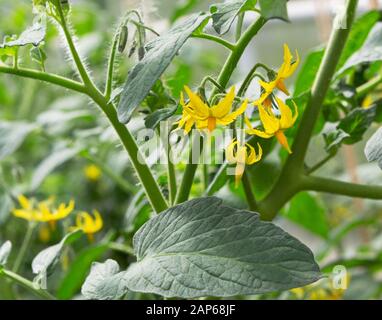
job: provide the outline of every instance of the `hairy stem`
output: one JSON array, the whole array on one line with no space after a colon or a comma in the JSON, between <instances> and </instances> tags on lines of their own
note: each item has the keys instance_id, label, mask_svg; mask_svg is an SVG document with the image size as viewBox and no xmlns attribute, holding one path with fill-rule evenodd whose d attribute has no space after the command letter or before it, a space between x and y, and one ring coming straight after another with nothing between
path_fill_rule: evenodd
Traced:
<instances>
[{"instance_id":1,"label":"hairy stem","mask_svg":"<svg viewBox=\"0 0 382 320\"><path fill-rule=\"evenodd\" d=\"M209 34L203 33L199 33L191 35L193 38L197 38L209 40L224 46L225 47L230 50L234 50L235 46L235 45L219 37L214 36Z\"/></svg>"},{"instance_id":2,"label":"hairy stem","mask_svg":"<svg viewBox=\"0 0 382 320\"><path fill-rule=\"evenodd\" d=\"M36 226L36 222L28 222L27 232L26 233L23 240L22 244L15 261L12 271L16 273L19 271L24 259L31 241Z\"/></svg>"}]
</instances>

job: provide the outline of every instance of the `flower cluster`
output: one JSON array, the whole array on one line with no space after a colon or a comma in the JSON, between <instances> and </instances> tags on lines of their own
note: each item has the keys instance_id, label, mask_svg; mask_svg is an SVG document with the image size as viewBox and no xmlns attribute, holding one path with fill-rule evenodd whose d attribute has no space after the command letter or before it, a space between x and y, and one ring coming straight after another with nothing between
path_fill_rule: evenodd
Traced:
<instances>
[{"instance_id":1,"label":"flower cluster","mask_svg":"<svg viewBox=\"0 0 382 320\"><path fill-rule=\"evenodd\" d=\"M18 201L21 208L15 208L12 212L15 217L27 220L28 221L38 223L44 223L40 229L40 239L47 242L50 238L50 233L48 228L47 230L45 223L49 224L51 231L55 229L57 221L67 218L75 209L75 204L74 200L70 200L68 204L60 203L57 208L54 204L54 198L52 197L46 200L38 202L34 198L29 199L23 195L18 195ZM95 211L94 218L86 212L81 212L77 214L76 225L70 229L81 229L91 240L95 233L102 229L103 225L103 221L101 216L98 211Z\"/></svg>"},{"instance_id":2,"label":"flower cluster","mask_svg":"<svg viewBox=\"0 0 382 320\"><path fill-rule=\"evenodd\" d=\"M189 87L185 86L185 91L188 97L188 101L185 101L183 92L181 96L180 103L183 109L182 118L177 122L178 128L182 128L187 135L193 127L201 130L206 129L211 133L218 125L225 126L230 125L240 118L247 128L245 133L267 139L275 136L279 143L290 153L292 152L284 132L295 124L298 116L298 109L296 104L292 102L294 108L293 112L290 108L284 101L274 94L278 90L289 96L289 94L284 81L294 73L298 66L300 60L297 51L295 62L288 46L284 44L284 61L277 73L269 69L268 75L269 81L260 80L261 94L259 99L251 103L246 99L242 99L242 97L236 97L235 91L235 87L232 87L217 104L210 106L201 95L191 91ZM243 138L238 137L233 139L226 149L226 155L227 161L231 164L236 164L235 174L236 186L240 181L246 165L251 165L261 160L262 154L261 144L257 144L258 151ZM258 112L260 122L260 127L253 127L250 120L245 115L248 105L253 105ZM236 109L236 100L242 101Z\"/></svg>"}]
</instances>

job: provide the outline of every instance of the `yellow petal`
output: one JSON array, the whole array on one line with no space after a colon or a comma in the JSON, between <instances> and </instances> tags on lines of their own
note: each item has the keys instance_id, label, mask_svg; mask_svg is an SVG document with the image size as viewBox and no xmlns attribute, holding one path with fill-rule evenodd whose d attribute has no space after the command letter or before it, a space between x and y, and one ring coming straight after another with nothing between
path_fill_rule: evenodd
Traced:
<instances>
[{"instance_id":1,"label":"yellow petal","mask_svg":"<svg viewBox=\"0 0 382 320\"><path fill-rule=\"evenodd\" d=\"M190 102L192 106L194 114L201 118L206 117L208 117L209 113L209 108L201 99L198 95L192 92L188 86L185 86L185 90L188 96L189 96ZM187 110L191 115L190 110Z\"/></svg>"},{"instance_id":2,"label":"yellow petal","mask_svg":"<svg viewBox=\"0 0 382 320\"><path fill-rule=\"evenodd\" d=\"M251 124L248 118L246 116L245 118L245 122L248 128L246 131L247 134L252 135L256 135L263 138L269 138L273 136L273 134L269 134L264 132L257 129L254 129Z\"/></svg>"},{"instance_id":3,"label":"yellow petal","mask_svg":"<svg viewBox=\"0 0 382 320\"><path fill-rule=\"evenodd\" d=\"M247 147L249 148L249 153L247 157L246 162L249 165L251 165L261 160L263 152L261 147L259 143L257 144L258 148L258 154L256 154L254 147L248 144L247 143Z\"/></svg>"},{"instance_id":4,"label":"yellow petal","mask_svg":"<svg viewBox=\"0 0 382 320\"><path fill-rule=\"evenodd\" d=\"M28 210L32 208L32 204L31 203L24 195L20 194L18 197L18 200L20 204L23 209Z\"/></svg>"},{"instance_id":5,"label":"yellow petal","mask_svg":"<svg viewBox=\"0 0 382 320\"><path fill-rule=\"evenodd\" d=\"M241 106L236 110L223 118L217 119L218 124L225 125L227 125L233 122L234 121L241 115L245 112L247 108L248 102L246 99Z\"/></svg>"},{"instance_id":6,"label":"yellow petal","mask_svg":"<svg viewBox=\"0 0 382 320\"><path fill-rule=\"evenodd\" d=\"M234 153L234 149L237 144L238 143L236 139L233 139L231 143L230 143L226 149L226 157L227 161L231 164L236 163L236 158Z\"/></svg>"},{"instance_id":7,"label":"yellow petal","mask_svg":"<svg viewBox=\"0 0 382 320\"><path fill-rule=\"evenodd\" d=\"M280 128L283 129L287 129L293 126L297 118L298 114L297 105L293 102L295 109L295 113L294 117L291 110L281 99L277 98L276 99L280 112Z\"/></svg>"},{"instance_id":8,"label":"yellow petal","mask_svg":"<svg viewBox=\"0 0 382 320\"><path fill-rule=\"evenodd\" d=\"M264 129L265 133L269 135L271 135L278 131L280 127L280 122L278 118L274 115L272 111L268 112L262 105L259 105L258 108L261 122L262 122Z\"/></svg>"},{"instance_id":9,"label":"yellow petal","mask_svg":"<svg viewBox=\"0 0 382 320\"><path fill-rule=\"evenodd\" d=\"M211 115L217 118L222 118L226 116L230 111L235 97L235 87L232 87L227 95L216 105L210 108Z\"/></svg>"}]
</instances>

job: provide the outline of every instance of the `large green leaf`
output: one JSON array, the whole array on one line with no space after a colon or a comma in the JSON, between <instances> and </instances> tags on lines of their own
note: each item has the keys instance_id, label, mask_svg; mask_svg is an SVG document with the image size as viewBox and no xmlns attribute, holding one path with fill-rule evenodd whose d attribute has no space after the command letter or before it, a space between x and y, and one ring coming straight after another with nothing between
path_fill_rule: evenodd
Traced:
<instances>
[{"instance_id":1,"label":"large green leaf","mask_svg":"<svg viewBox=\"0 0 382 320\"><path fill-rule=\"evenodd\" d=\"M382 60L382 23L380 22L375 24L361 49L354 53L347 61L344 66L338 71L339 75L348 69L361 63L368 62L378 61Z\"/></svg>"},{"instance_id":2,"label":"large green leaf","mask_svg":"<svg viewBox=\"0 0 382 320\"><path fill-rule=\"evenodd\" d=\"M190 298L204 296L231 296L241 294L257 294L303 286L320 279L320 272L311 252L306 246L280 228L269 222L263 222L256 213L234 209L223 205L220 199L212 197L195 199L169 209L147 222L134 236L134 247L138 262L130 266L124 277L127 286L131 291L156 293L168 297Z\"/></svg>"},{"instance_id":3,"label":"large green leaf","mask_svg":"<svg viewBox=\"0 0 382 320\"><path fill-rule=\"evenodd\" d=\"M262 16L267 19L281 19L285 21L289 21L288 13L287 8L287 0L259 0L260 8Z\"/></svg>"},{"instance_id":4,"label":"large green leaf","mask_svg":"<svg viewBox=\"0 0 382 320\"><path fill-rule=\"evenodd\" d=\"M302 192L295 196L291 201L289 205L289 208L285 211L284 216L315 234L321 236L325 238L328 236L329 228L327 218L325 214L325 209L315 196L307 192Z\"/></svg>"},{"instance_id":5,"label":"large green leaf","mask_svg":"<svg viewBox=\"0 0 382 320\"><path fill-rule=\"evenodd\" d=\"M1 245L0 248L0 267L2 267L6 265L7 261L12 249L12 245L10 241L7 241Z\"/></svg>"},{"instance_id":6,"label":"large green leaf","mask_svg":"<svg viewBox=\"0 0 382 320\"><path fill-rule=\"evenodd\" d=\"M258 0L229 0L222 3L214 4L210 7L210 11L212 15L213 26L216 32L222 35L227 33L231 27L236 17L242 12L249 10L253 10Z\"/></svg>"},{"instance_id":7,"label":"large green leaf","mask_svg":"<svg viewBox=\"0 0 382 320\"><path fill-rule=\"evenodd\" d=\"M98 259L100 259L105 252L106 252L108 248L107 244L102 243L100 244L94 245L85 249L76 256L69 269L60 283L59 287L57 291L57 297L60 299L65 300L73 298L80 289L88 273L92 263Z\"/></svg>"},{"instance_id":8,"label":"large green leaf","mask_svg":"<svg viewBox=\"0 0 382 320\"><path fill-rule=\"evenodd\" d=\"M166 69L186 41L191 35L207 18L207 14L197 14L189 17L182 22L177 24L166 33L146 45L147 53L142 61L137 63L129 74L121 96L118 108L118 112L119 120L124 123L128 122L134 111L145 98L153 86Z\"/></svg>"},{"instance_id":9,"label":"large green leaf","mask_svg":"<svg viewBox=\"0 0 382 320\"><path fill-rule=\"evenodd\" d=\"M120 272L119 264L113 260L109 259L103 263L99 263L95 262L92 266L91 271L82 287L81 293L88 299L95 300L114 300L118 299L122 297L127 293L127 289L123 280L124 272Z\"/></svg>"},{"instance_id":10,"label":"large green leaf","mask_svg":"<svg viewBox=\"0 0 382 320\"><path fill-rule=\"evenodd\" d=\"M4 122L0 122L0 161L7 156L10 155L18 149L24 141L28 134L32 132L36 127L34 124L23 122L6 122L2 121Z\"/></svg>"},{"instance_id":11,"label":"large green leaf","mask_svg":"<svg viewBox=\"0 0 382 320\"><path fill-rule=\"evenodd\" d=\"M375 134L370 138L366 145L365 149L365 153L366 157L369 162L378 162L379 167L382 169L382 128L379 128Z\"/></svg>"},{"instance_id":12,"label":"large green leaf","mask_svg":"<svg viewBox=\"0 0 382 320\"><path fill-rule=\"evenodd\" d=\"M57 244L49 247L40 252L32 261L32 270L34 274L38 274L45 275L50 274L54 269L58 262L63 250L64 246L68 245L76 240L83 234L81 230L77 230L72 232L68 234Z\"/></svg>"},{"instance_id":13,"label":"large green leaf","mask_svg":"<svg viewBox=\"0 0 382 320\"><path fill-rule=\"evenodd\" d=\"M37 189L47 176L57 168L66 162L73 158L79 153L79 149L73 148L63 148L54 152L42 161L38 166L34 172L31 182L31 189L33 190Z\"/></svg>"}]
</instances>

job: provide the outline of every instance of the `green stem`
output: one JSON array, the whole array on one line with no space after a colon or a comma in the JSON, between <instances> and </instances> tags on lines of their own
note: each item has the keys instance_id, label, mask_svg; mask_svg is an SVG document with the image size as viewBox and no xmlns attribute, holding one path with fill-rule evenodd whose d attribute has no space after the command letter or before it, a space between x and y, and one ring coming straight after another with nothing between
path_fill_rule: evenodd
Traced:
<instances>
[{"instance_id":1,"label":"green stem","mask_svg":"<svg viewBox=\"0 0 382 320\"><path fill-rule=\"evenodd\" d=\"M21 265L24 259L26 253L31 241L36 225L36 222L29 222L28 225L27 231L24 237L22 244L15 261L12 271L16 273L20 270Z\"/></svg>"},{"instance_id":2,"label":"green stem","mask_svg":"<svg viewBox=\"0 0 382 320\"><path fill-rule=\"evenodd\" d=\"M250 71L243 82L238 92L238 96L242 97L246 92L247 91L249 86L253 80L256 76L262 78L260 79L264 80L261 75L256 73L257 69L261 67L267 71L271 70L268 67L261 63L257 63Z\"/></svg>"},{"instance_id":3,"label":"green stem","mask_svg":"<svg viewBox=\"0 0 382 320\"><path fill-rule=\"evenodd\" d=\"M226 162L220 166L218 170L213 179L205 191L205 193L203 194L210 196L214 194L214 189L218 184L223 176L228 165L228 163Z\"/></svg>"},{"instance_id":4,"label":"green stem","mask_svg":"<svg viewBox=\"0 0 382 320\"><path fill-rule=\"evenodd\" d=\"M303 189L341 195L358 198L374 199L378 200L382 200L382 186L357 184L340 181L327 178L316 177L310 176L306 176L301 179Z\"/></svg>"},{"instance_id":5,"label":"green stem","mask_svg":"<svg viewBox=\"0 0 382 320\"><path fill-rule=\"evenodd\" d=\"M135 256L135 254L134 249L127 245L115 242L109 242L107 245L109 249L116 251L118 251L126 254L129 255Z\"/></svg>"},{"instance_id":6,"label":"green stem","mask_svg":"<svg viewBox=\"0 0 382 320\"><path fill-rule=\"evenodd\" d=\"M27 289L31 292L35 294L35 295L47 300L56 300L56 298L48 292L47 291L40 288L36 288L36 286L34 283L23 277L14 272L10 271L6 269L0 269L0 276L3 275L9 279L17 284L18 284Z\"/></svg>"},{"instance_id":7,"label":"green stem","mask_svg":"<svg viewBox=\"0 0 382 320\"><path fill-rule=\"evenodd\" d=\"M259 206L263 219L271 220L276 216L278 212L289 200L295 194L301 190L301 178L303 174L305 157L310 140L324 100L337 66L339 60L349 34L351 26L353 22L358 0L347 0L345 14L343 21L347 23L346 29L333 29L324 57L317 74L303 115L292 147L293 152L288 158L275 185L269 194Z\"/></svg>"},{"instance_id":8,"label":"green stem","mask_svg":"<svg viewBox=\"0 0 382 320\"><path fill-rule=\"evenodd\" d=\"M76 81L71 80L57 75L46 73L42 73L42 72L30 69L16 69L4 65L0 65L0 73L9 74L18 76L31 79L38 80L56 85L62 87L81 93L85 93L86 89L84 85Z\"/></svg>"},{"instance_id":9,"label":"green stem","mask_svg":"<svg viewBox=\"0 0 382 320\"><path fill-rule=\"evenodd\" d=\"M263 17L259 17L245 32L235 46L233 50L226 61L221 71L217 81L224 89L227 85L242 55L250 42L253 38L259 31L264 25L266 21ZM197 163L193 163L189 160L177 195L176 203L187 201L195 175L198 165ZM217 93L218 89L214 88L211 95L212 100L214 96Z\"/></svg>"},{"instance_id":10,"label":"green stem","mask_svg":"<svg viewBox=\"0 0 382 320\"><path fill-rule=\"evenodd\" d=\"M242 33L243 25L245 14L245 12L241 12L238 17L236 29L235 36L236 42L239 41L240 38Z\"/></svg>"},{"instance_id":11,"label":"green stem","mask_svg":"<svg viewBox=\"0 0 382 320\"><path fill-rule=\"evenodd\" d=\"M336 155L333 154L329 154L320 161L316 164L309 168L306 172L308 174L310 174L316 171L324 165Z\"/></svg>"},{"instance_id":12,"label":"green stem","mask_svg":"<svg viewBox=\"0 0 382 320\"><path fill-rule=\"evenodd\" d=\"M94 157L88 153L84 154L83 153L83 157L98 166L101 170L103 172L112 180L123 190L127 193L132 194L136 193L137 192L137 188L130 183L119 175L115 173L114 172L109 166L105 164L105 162L100 160L95 157Z\"/></svg>"},{"instance_id":13,"label":"green stem","mask_svg":"<svg viewBox=\"0 0 382 320\"><path fill-rule=\"evenodd\" d=\"M116 56L119 38L120 27L114 36L112 45L109 57L107 71L107 77L106 81L105 92L104 94L106 99L109 100L111 96L113 83L114 65Z\"/></svg>"},{"instance_id":14,"label":"green stem","mask_svg":"<svg viewBox=\"0 0 382 320\"><path fill-rule=\"evenodd\" d=\"M197 38L209 40L222 45L232 51L235 49L235 45L219 37L214 36L209 34L203 33L199 33L197 34L193 34L192 36L193 38Z\"/></svg>"},{"instance_id":15,"label":"green stem","mask_svg":"<svg viewBox=\"0 0 382 320\"><path fill-rule=\"evenodd\" d=\"M356 89L357 96L359 97L363 97L378 86L378 85L382 83L382 74L375 77L364 84L360 86Z\"/></svg>"},{"instance_id":16,"label":"green stem","mask_svg":"<svg viewBox=\"0 0 382 320\"><path fill-rule=\"evenodd\" d=\"M244 171L244 173L242 177L242 182L245 194L249 208L252 211L257 211L258 209L256 200L254 196L254 193L252 189L251 183L247 171Z\"/></svg>"}]
</instances>

